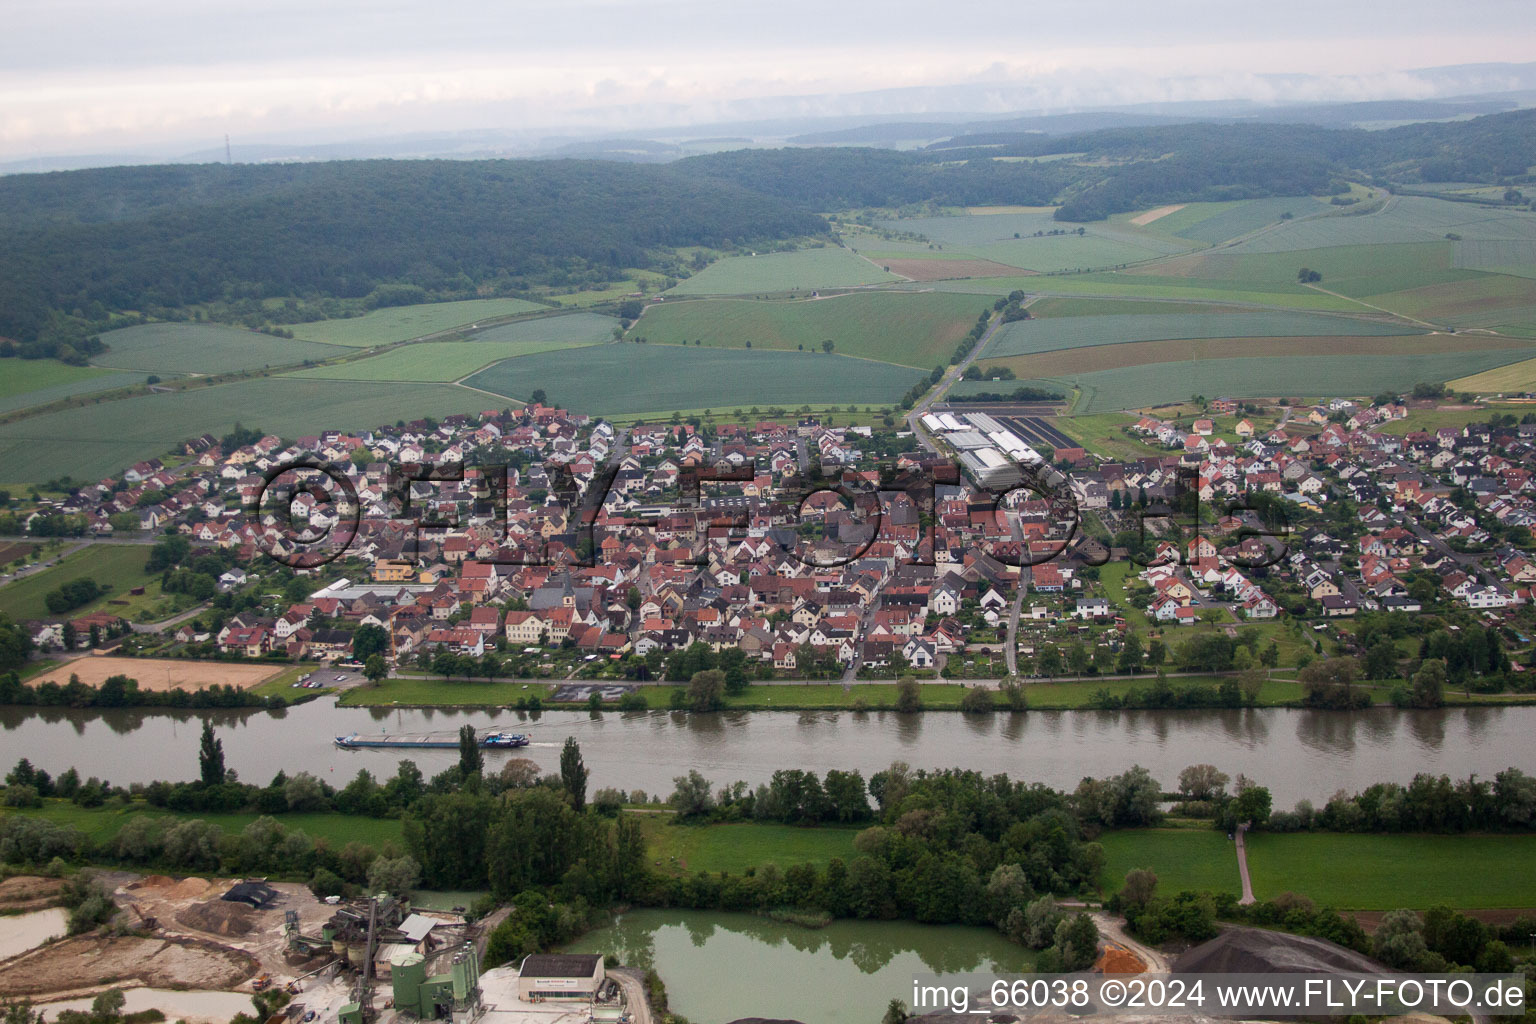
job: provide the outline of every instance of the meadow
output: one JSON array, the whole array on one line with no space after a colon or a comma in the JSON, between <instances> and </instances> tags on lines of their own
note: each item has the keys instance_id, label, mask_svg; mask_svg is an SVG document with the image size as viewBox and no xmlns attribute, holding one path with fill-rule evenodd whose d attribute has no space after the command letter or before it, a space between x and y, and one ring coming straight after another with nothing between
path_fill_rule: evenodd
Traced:
<instances>
[{"instance_id":1,"label":"meadow","mask_svg":"<svg viewBox=\"0 0 1536 1024\"><path fill-rule=\"evenodd\" d=\"M644 337L652 344L689 344L701 341L704 348L774 350L821 352L824 339L834 340L835 353L924 369L946 362L988 303L977 298L933 292L868 292L812 300L762 301L743 299L693 300L650 306L629 332L630 338Z\"/></svg>"},{"instance_id":2,"label":"meadow","mask_svg":"<svg viewBox=\"0 0 1536 1024\"><path fill-rule=\"evenodd\" d=\"M1123 885L1126 872L1149 867L1158 877L1158 891L1164 895L1172 895L1185 890L1242 893L1234 845L1224 834L1208 828L1186 829L1121 830L1105 832L1098 838L1106 856L1100 884L1106 894L1118 891Z\"/></svg>"},{"instance_id":3,"label":"meadow","mask_svg":"<svg viewBox=\"0 0 1536 1024\"><path fill-rule=\"evenodd\" d=\"M142 375L117 373L106 369L70 366L52 359L27 360L18 358L10 358L0 363L0 414L89 393L142 384L144 379Z\"/></svg>"},{"instance_id":4,"label":"meadow","mask_svg":"<svg viewBox=\"0 0 1536 1024\"><path fill-rule=\"evenodd\" d=\"M1075 316L1052 319L1041 317L1005 325L984 351L989 359L1092 346L1179 339L1253 338L1334 335L1386 336L1422 333L1422 329L1390 322L1309 313L1277 312L1140 314L1109 316Z\"/></svg>"},{"instance_id":5,"label":"meadow","mask_svg":"<svg viewBox=\"0 0 1536 1024\"><path fill-rule=\"evenodd\" d=\"M1293 269L1291 281L1260 284L1247 284L1217 279L1189 277L1155 277L1145 273L1115 272L1044 277L1021 276L940 281L925 286L937 291L999 296L1021 289L1031 295L1139 299L1173 299L1186 302L1204 302L1360 313L1366 311L1356 302L1295 284ZM1169 264L1152 265L1159 268Z\"/></svg>"},{"instance_id":6,"label":"meadow","mask_svg":"<svg viewBox=\"0 0 1536 1024\"><path fill-rule=\"evenodd\" d=\"M0 483L37 482L68 474L78 479L97 479L117 472L139 460L162 455L187 439L206 432L221 436L238 421L248 427L280 430L289 437L330 428L361 429L422 416L477 412L496 405L496 400L467 389L438 384L390 384L366 382L261 378L172 393L151 394L50 412L0 426Z\"/></svg>"},{"instance_id":7,"label":"meadow","mask_svg":"<svg viewBox=\"0 0 1536 1024\"><path fill-rule=\"evenodd\" d=\"M1257 834L1248 836L1247 851L1255 897L1268 900L1285 891L1301 892L1321 904L1343 909L1382 910L1400 908L1423 909L1443 903L1462 909L1536 907L1536 874L1529 869L1536 857L1536 835L1425 835Z\"/></svg>"},{"instance_id":8,"label":"meadow","mask_svg":"<svg viewBox=\"0 0 1536 1024\"><path fill-rule=\"evenodd\" d=\"M685 409L782 405L793 409L805 403L886 404L898 398L922 376L917 370L824 353L729 350L652 344L621 344L550 352L506 360L465 380L464 385L526 402L534 389L545 389L552 403L591 414L629 414Z\"/></svg>"},{"instance_id":9,"label":"meadow","mask_svg":"<svg viewBox=\"0 0 1536 1024\"><path fill-rule=\"evenodd\" d=\"M350 347L368 347L413 339L467 325L483 320L545 310L547 306L519 299L503 298L420 304L377 309L362 316L296 324L291 328L298 339Z\"/></svg>"},{"instance_id":10,"label":"meadow","mask_svg":"<svg viewBox=\"0 0 1536 1024\"><path fill-rule=\"evenodd\" d=\"M302 340L279 338L262 333L213 324L154 323L120 329L100 335L109 350L93 358L94 365L160 374L173 373L217 374L295 365L307 361L321 361L347 353L345 348Z\"/></svg>"},{"instance_id":11,"label":"meadow","mask_svg":"<svg viewBox=\"0 0 1536 1024\"><path fill-rule=\"evenodd\" d=\"M895 277L846 249L837 246L724 258L679 283L669 294L682 295L737 295L854 287L895 281Z\"/></svg>"},{"instance_id":12,"label":"meadow","mask_svg":"<svg viewBox=\"0 0 1536 1024\"><path fill-rule=\"evenodd\" d=\"M474 341L423 342L392 349L376 356L290 372L282 376L289 378L388 382L453 382L503 359L580 346L585 342L541 341Z\"/></svg>"},{"instance_id":13,"label":"meadow","mask_svg":"<svg viewBox=\"0 0 1536 1024\"><path fill-rule=\"evenodd\" d=\"M853 845L856 829L827 827L809 828L767 823L743 823L704 825L676 825L669 813L646 813L636 815L646 836L649 858L659 862L660 871L669 874L691 874L699 872L742 874L748 869L772 863L783 869L809 862L822 868L835 857L851 862L857 855Z\"/></svg>"},{"instance_id":14,"label":"meadow","mask_svg":"<svg viewBox=\"0 0 1536 1024\"><path fill-rule=\"evenodd\" d=\"M151 576L144 571L149 549L136 546L98 544L89 546L66 557L53 567L0 586L0 611L15 621L55 618L46 605L46 595L67 583L88 578L113 589L110 593L97 601L70 612L73 617L96 610L108 610L126 614L127 609L108 603L113 600L128 600L130 589L154 583L158 594L158 574Z\"/></svg>"},{"instance_id":15,"label":"meadow","mask_svg":"<svg viewBox=\"0 0 1536 1024\"><path fill-rule=\"evenodd\" d=\"M1488 350L1400 356L1279 356L1170 362L1101 371L1048 380L1057 388L1072 386L1082 390L1073 412L1094 413L1143 408L1186 400L1192 395L1247 397L1295 397L1370 396L1386 390L1404 392L1421 382L1439 382L1469 371L1477 372L1519 360L1520 350Z\"/></svg>"}]
</instances>

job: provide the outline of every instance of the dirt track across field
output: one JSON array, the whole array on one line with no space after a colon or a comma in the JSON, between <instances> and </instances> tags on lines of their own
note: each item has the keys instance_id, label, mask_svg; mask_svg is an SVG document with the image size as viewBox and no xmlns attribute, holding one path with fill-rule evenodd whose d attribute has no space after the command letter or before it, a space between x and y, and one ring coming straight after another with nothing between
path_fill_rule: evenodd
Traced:
<instances>
[{"instance_id":1,"label":"dirt track across field","mask_svg":"<svg viewBox=\"0 0 1536 1024\"><path fill-rule=\"evenodd\" d=\"M98 686L108 677L121 674L137 680L141 690L158 692L178 688L186 690L202 689L212 685L233 685L242 689L253 687L281 673L286 666L278 665L168 659L131 658L107 656L93 656L76 659L37 678L32 682L52 681L64 685L74 674L87 685Z\"/></svg>"}]
</instances>

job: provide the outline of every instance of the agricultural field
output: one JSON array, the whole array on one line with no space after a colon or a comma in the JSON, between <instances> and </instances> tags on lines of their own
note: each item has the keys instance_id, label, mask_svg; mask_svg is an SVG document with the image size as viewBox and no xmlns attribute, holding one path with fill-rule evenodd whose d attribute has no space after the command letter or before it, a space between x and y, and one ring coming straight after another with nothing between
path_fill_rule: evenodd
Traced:
<instances>
[{"instance_id":1,"label":"agricultural field","mask_svg":"<svg viewBox=\"0 0 1536 1024\"><path fill-rule=\"evenodd\" d=\"M1383 910L1400 908L1423 909L1443 903L1466 910L1536 906L1536 874L1528 870L1536 855L1536 835L1386 835L1257 833L1247 837L1247 853L1255 896L1263 901L1288 890L1307 895L1320 904L1342 909Z\"/></svg>"},{"instance_id":2,"label":"agricultural field","mask_svg":"<svg viewBox=\"0 0 1536 1024\"><path fill-rule=\"evenodd\" d=\"M1448 386L1455 391L1477 394L1497 393L1502 394L1523 393L1536 390L1536 357L1446 382Z\"/></svg>"},{"instance_id":3,"label":"agricultural field","mask_svg":"<svg viewBox=\"0 0 1536 1024\"><path fill-rule=\"evenodd\" d=\"M821 352L824 340L833 340L837 354L925 369L947 361L988 303L978 298L932 292L868 292L812 300L766 301L743 299L694 300L650 306L629 332L629 338L644 337L651 344L679 345L700 342L706 348L769 350Z\"/></svg>"},{"instance_id":4,"label":"agricultural field","mask_svg":"<svg viewBox=\"0 0 1536 1024\"><path fill-rule=\"evenodd\" d=\"M506 360L465 380L465 385L525 402L534 389L544 389L555 404L597 415L620 415L705 407L726 410L736 407L779 405L794 408L804 404L887 404L897 399L921 377L920 371L836 354L732 350L652 344L623 344L557 351Z\"/></svg>"},{"instance_id":5,"label":"agricultural field","mask_svg":"<svg viewBox=\"0 0 1536 1024\"><path fill-rule=\"evenodd\" d=\"M1123 887L1126 872L1140 868L1150 868L1157 875L1159 894L1171 895L1185 890L1242 893L1234 844L1224 834L1208 828L1192 829L1144 829L1108 831L1098 838L1106 853L1100 886L1107 895Z\"/></svg>"},{"instance_id":6,"label":"agricultural field","mask_svg":"<svg viewBox=\"0 0 1536 1024\"><path fill-rule=\"evenodd\" d=\"M329 428L360 429L422 416L480 412L496 401L469 389L439 384L389 384L365 382L262 378L173 393L150 394L34 416L0 426L0 483L47 481L66 473L78 479L100 479L140 460L160 456L186 439L206 432L218 435L228 432L237 421L254 428L281 429L285 435L296 436Z\"/></svg>"},{"instance_id":7,"label":"agricultural field","mask_svg":"<svg viewBox=\"0 0 1536 1024\"><path fill-rule=\"evenodd\" d=\"M1346 245L1375 245L1442 240L1450 233L1473 240L1536 239L1536 214L1513 209L1503 209L1424 197L1395 196L1375 212L1293 220L1234 245L1231 250L1248 253L1296 251Z\"/></svg>"},{"instance_id":8,"label":"agricultural field","mask_svg":"<svg viewBox=\"0 0 1536 1024\"><path fill-rule=\"evenodd\" d=\"M1014 322L1002 328L985 350L989 359L1085 347L1177 339L1235 339L1312 336L1384 336L1422 333L1422 329L1390 322L1310 313L1276 312L1153 314L1110 316L1077 316L1052 319L1042 317Z\"/></svg>"},{"instance_id":9,"label":"agricultural field","mask_svg":"<svg viewBox=\"0 0 1536 1024\"><path fill-rule=\"evenodd\" d=\"M1074 387L1082 389L1073 413L1094 413L1143 408L1186 400L1195 394L1241 397L1301 397L1366 396L1388 391L1408 392L1416 383L1444 381L1469 370L1478 372L1518 361L1520 350L1485 350L1403 356L1280 356L1182 361L1113 369L1048 380L1058 388Z\"/></svg>"},{"instance_id":10,"label":"agricultural field","mask_svg":"<svg viewBox=\"0 0 1536 1024\"><path fill-rule=\"evenodd\" d=\"M1333 209L1324 202L1309 196L1296 197L1282 197L1226 202L1188 204L1145 225L1149 230L1168 233L1184 239L1212 245L1242 236L1270 225L1284 223L1283 214L1290 213L1294 219ZM1127 215L1134 222L1135 215Z\"/></svg>"},{"instance_id":11,"label":"agricultural field","mask_svg":"<svg viewBox=\"0 0 1536 1024\"><path fill-rule=\"evenodd\" d=\"M1358 313L1366 312L1359 303L1296 284L1294 268L1288 282L1246 284L1218 279L1176 276L1156 277L1144 272L1128 271L1045 277L1022 276L942 281L923 286L940 292L959 292L998 297L1020 289L1031 295L1054 296L1081 296L1147 300L1170 299L1178 301L1277 307ZM1151 265L1158 269L1174 265L1170 262Z\"/></svg>"},{"instance_id":12,"label":"agricultural field","mask_svg":"<svg viewBox=\"0 0 1536 1024\"><path fill-rule=\"evenodd\" d=\"M1056 319L1068 317L1086 317L1136 315L1217 314L1248 312L1241 307L1220 305L1203 302L1186 302L1175 299L1107 299L1082 297L1042 296L1030 303L1029 310L1037 320Z\"/></svg>"},{"instance_id":13,"label":"agricultural field","mask_svg":"<svg viewBox=\"0 0 1536 1024\"><path fill-rule=\"evenodd\" d=\"M895 277L846 249L834 246L727 258L714 263L671 289L670 295L737 295L856 287L895 281Z\"/></svg>"},{"instance_id":14,"label":"agricultural field","mask_svg":"<svg viewBox=\"0 0 1536 1024\"><path fill-rule=\"evenodd\" d=\"M45 600L47 595L67 583L89 578L112 589L108 594L95 602L69 612L70 617L92 611L105 610L128 615L129 610L110 602L132 600L129 590L142 586L153 586L158 595L158 576L145 573L144 566L148 557L148 547L96 544L67 556L55 566L0 586L0 610L14 621L60 618L49 611Z\"/></svg>"},{"instance_id":15,"label":"agricultural field","mask_svg":"<svg viewBox=\"0 0 1536 1024\"><path fill-rule=\"evenodd\" d=\"M294 365L309 361L320 361L344 354L348 350L337 346L284 338L213 324L154 323L120 329L100 335L109 350L93 358L92 362L98 366L160 374L216 374Z\"/></svg>"},{"instance_id":16,"label":"agricultural field","mask_svg":"<svg viewBox=\"0 0 1536 1024\"><path fill-rule=\"evenodd\" d=\"M882 221L881 225L889 230L912 232L929 239L928 244L872 242L868 257L882 264L892 257L916 260L959 257L1001 264L1039 273L1117 267L1199 248L1201 244L1135 225L1131 219L1080 226L1053 220L1050 208L983 215L944 216ZM900 273L919 279L932 279L946 271L940 266L929 273L911 272L919 268L903 265Z\"/></svg>"},{"instance_id":17,"label":"agricultural field","mask_svg":"<svg viewBox=\"0 0 1536 1024\"><path fill-rule=\"evenodd\" d=\"M1507 338L1437 335L1420 335L1404 337L1344 336L1209 338L1164 340L1097 345L988 360L982 366L983 373L992 373L1002 366L1012 370L1016 376L1058 377L1159 363L1248 358L1314 356L1408 356L1505 351L1515 353L1512 358L1535 351L1530 342Z\"/></svg>"},{"instance_id":18,"label":"agricultural field","mask_svg":"<svg viewBox=\"0 0 1536 1024\"><path fill-rule=\"evenodd\" d=\"M694 826L673 824L671 814L645 814L636 816L645 832L650 859L659 860L662 872L680 874L729 872L735 875L770 863L784 869L808 862L823 868L833 857L850 861L857 855L853 846L856 829L827 827L808 828L777 824L743 823Z\"/></svg>"},{"instance_id":19,"label":"agricultural field","mask_svg":"<svg viewBox=\"0 0 1536 1024\"><path fill-rule=\"evenodd\" d=\"M71 366L52 359L28 360L10 357L0 364L0 413L6 413L84 394L141 384L145 381L142 375L117 373L100 368Z\"/></svg>"},{"instance_id":20,"label":"agricultural field","mask_svg":"<svg viewBox=\"0 0 1536 1024\"><path fill-rule=\"evenodd\" d=\"M504 342L477 340L469 341L422 342L393 349L375 356L291 372L282 376L288 378L390 382L453 382L504 359L581 346L585 342L537 341Z\"/></svg>"},{"instance_id":21,"label":"agricultural field","mask_svg":"<svg viewBox=\"0 0 1536 1024\"><path fill-rule=\"evenodd\" d=\"M1297 272L1304 267L1320 272L1322 279L1312 291L1323 289L1356 299L1433 285L1460 285L1489 278L1487 274L1453 267L1455 243L1442 240L1384 245L1353 245L1303 251L1240 253L1225 249L1195 254L1136 269L1133 273L1143 277L1172 278L1184 277L1230 282L1230 287L1276 289L1296 287Z\"/></svg>"},{"instance_id":22,"label":"agricultural field","mask_svg":"<svg viewBox=\"0 0 1536 1024\"><path fill-rule=\"evenodd\" d=\"M328 320L293 325L291 329L298 339L348 347L367 347L409 340L467 325L483 320L545 310L550 307L525 300L505 298L419 304L378 309L359 317Z\"/></svg>"},{"instance_id":23,"label":"agricultural field","mask_svg":"<svg viewBox=\"0 0 1536 1024\"><path fill-rule=\"evenodd\" d=\"M1370 295L1367 301L1401 314L1430 318L1463 328L1536 323L1536 280L1459 270L1458 274L1474 275L1469 280L1437 283Z\"/></svg>"},{"instance_id":24,"label":"agricultural field","mask_svg":"<svg viewBox=\"0 0 1536 1024\"><path fill-rule=\"evenodd\" d=\"M1474 269L1522 277L1536 277L1536 238L1497 240L1464 240L1455 243L1453 266L1459 268Z\"/></svg>"},{"instance_id":25,"label":"agricultural field","mask_svg":"<svg viewBox=\"0 0 1536 1024\"><path fill-rule=\"evenodd\" d=\"M478 331L469 336L467 340L478 342L556 342L572 344L594 344L613 340L613 330L620 325L616 318L588 312L578 312L563 315L529 318Z\"/></svg>"}]
</instances>

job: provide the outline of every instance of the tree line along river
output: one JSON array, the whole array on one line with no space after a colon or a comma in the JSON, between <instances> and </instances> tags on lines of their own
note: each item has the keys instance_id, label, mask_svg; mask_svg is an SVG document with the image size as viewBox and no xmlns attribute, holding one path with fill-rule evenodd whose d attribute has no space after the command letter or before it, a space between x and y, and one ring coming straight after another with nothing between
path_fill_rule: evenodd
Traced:
<instances>
[{"instance_id":1,"label":"tree line along river","mask_svg":"<svg viewBox=\"0 0 1536 1024\"><path fill-rule=\"evenodd\" d=\"M1354 791L1379 781L1408 782L1417 772L1487 777L1511 765L1536 774L1536 707L1453 708L1428 711L1377 708L1356 712L1267 709L1156 711L1037 711L983 715L841 711L716 713L544 711L342 709L326 698L282 711L0 708L0 747L6 767L23 757L55 774L71 766L119 785L196 777L199 730L205 717L221 732L228 765L246 782L264 783L278 772L309 771L339 787L364 767L380 778L392 775L398 761L409 757L430 775L457 761L455 749L338 749L334 737L347 734L440 732L450 737L464 724L529 733L533 745L514 751L486 750L488 771L512 757L530 757L545 771L557 771L559 747L568 735L580 742L594 786L668 795L675 777L695 768L717 785L738 780L765 782L780 768L861 770L866 777L900 759L917 768L961 767L1069 789L1085 776L1106 777L1140 763L1170 789L1182 767L1209 762L1230 774L1243 773L1271 788L1278 809L1304 797L1320 804L1340 788Z\"/></svg>"}]
</instances>

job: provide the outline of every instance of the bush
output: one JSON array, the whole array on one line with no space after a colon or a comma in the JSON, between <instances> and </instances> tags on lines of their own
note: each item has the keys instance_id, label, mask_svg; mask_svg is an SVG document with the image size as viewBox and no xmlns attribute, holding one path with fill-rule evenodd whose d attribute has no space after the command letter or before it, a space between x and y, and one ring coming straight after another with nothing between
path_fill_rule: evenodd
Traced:
<instances>
[{"instance_id":1,"label":"bush","mask_svg":"<svg viewBox=\"0 0 1536 1024\"><path fill-rule=\"evenodd\" d=\"M984 687L975 687L967 690L960 702L961 711L967 713L988 714L993 712L994 708L992 691Z\"/></svg>"}]
</instances>

